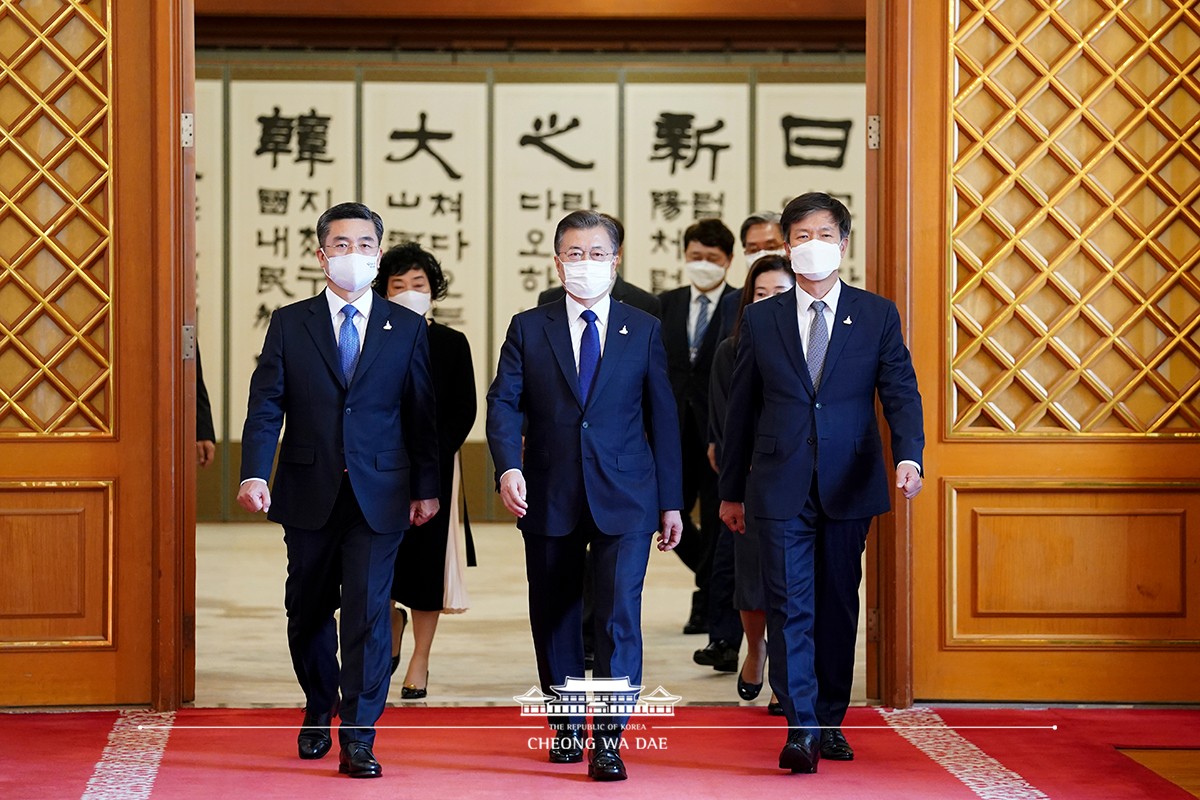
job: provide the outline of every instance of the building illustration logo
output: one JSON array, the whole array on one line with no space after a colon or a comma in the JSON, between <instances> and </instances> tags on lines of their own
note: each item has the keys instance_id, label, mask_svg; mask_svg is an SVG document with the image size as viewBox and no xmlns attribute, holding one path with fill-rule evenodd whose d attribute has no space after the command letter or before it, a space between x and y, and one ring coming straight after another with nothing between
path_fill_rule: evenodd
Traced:
<instances>
[{"instance_id":1,"label":"building illustration logo","mask_svg":"<svg viewBox=\"0 0 1200 800\"><path fill-rule=\"evenodd\" d=\"M628 678L593 678L589 679L568 677L563 685L551 687L556 696L547 695L536 687L532 687L524 694L513 698L521 707L521 716L581 715L604 716L621 716L644 715L659 717L674 716L675 705L683 698L671 694L661 686L645 696L640 695L643 687L631 685Z\"/></svg>"}]
</instances>

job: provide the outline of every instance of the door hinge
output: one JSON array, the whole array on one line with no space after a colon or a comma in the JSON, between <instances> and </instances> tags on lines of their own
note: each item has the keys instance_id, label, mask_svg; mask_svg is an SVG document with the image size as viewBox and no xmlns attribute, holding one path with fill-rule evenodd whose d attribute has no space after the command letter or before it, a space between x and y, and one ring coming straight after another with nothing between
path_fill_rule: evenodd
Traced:
<instances>
[{"instance_id":1,"label":"door hinge","mask_svg":"<svg viewBox=\"0 0 1200 800\"><path fill-rule=\"evenodd\" d=\"M182 360L194 360L196 351L196 329L194 325L183 325L182 329L181 344Z\"/></svg>"},{"instance_id":2,"label":"door hinge","mask_svg":"<svg viewBox=\"0 0 1200 800\"><path fill-rule=\"evenodd\" d=\"M180 130L181 140L181 147L186 148L190 148L194 147L194 113L181 113L181 126Z\"/></svg>"},{"instance_id":3,"label":"door hinge","mask_svg":"<svg viewBox=\"0 0 1200 800\"><path fill-rule=\"evenodd\" d=\"M881 135L881 123L879 115L867 115L867 148L870 150L876 150L880 149Z\"/></svg>"},{"instance_id":4,"label":"door hinge","mask_svg":"<svg viewBox=\"0 0 1200 800\"><path fill-rule=\"evenodd\" d=\"M872 642L879 642L881 639L880 624L880 610L876 608L867 609L866 628L866 640Z\"/></svg>"}]
</instances>

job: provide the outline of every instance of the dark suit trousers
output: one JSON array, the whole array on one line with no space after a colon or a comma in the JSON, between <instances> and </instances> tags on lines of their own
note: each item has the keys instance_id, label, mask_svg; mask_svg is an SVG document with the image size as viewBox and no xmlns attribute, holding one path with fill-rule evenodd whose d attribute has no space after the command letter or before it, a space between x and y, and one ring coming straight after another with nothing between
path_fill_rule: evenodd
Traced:
<instances>
[{"instance_id":1,"label":"dark suit trousers","mask_svg":"<svg viewBox=\"0 0 1200 800\"><path fill-rule=\"evenodd\" d=\"M595 678L628 677L630 685L640 685L642 674L641 598L652 536L645 534L606 535L598 530L587 512L574 530L566 536L552 537L526 532L524 536L529 594L530 622L542 692L554 696L553 686L561 686L568 677L585 678L582 628L582 591L585 562L589 560L593 573ZM628 717L597 718L597 729L618 735ZM579 717L549 719L552 726L581 726L585 721ZM590 543L590 559L586 554Z\"/></svg>"},{"instance_id":2,"label":"dark suit trousers","mask_svg":"<svg viewBox=\"0 0 1200 800\"><path fill-rule=\"evenodd\" d=\"M825 515L820 502L816 475L800 515L789 520L752 519L760 548L762 574L767 610L767 632L770 683L783 706L790 727L840 726L846 712L852 685L858 613L858 586L861 579L861 558L871 519L833 520Z\"/></svg>"},{"instance_id":3,"label":"dark suit trousers","mask_svg":"<svg viewBox=\"0 0 1200 800\"><path fill-rule=\"evenodd\" d=\"M394 563L403 532L382 534L372 531L361 512L348 478L344 477L331 517L321 529L311 530L284 526L289 569L285 589L289 647L295 672L306 697L306 709L316 713L338 712L340 718L339 739L342 745L356 741L374 744L374 725L383 712L389 686L390 650L390 594ZM337 660L338 637L333 612L340 606L341 670Z\"/></svg>"},{"instance_id":4,"label":"dark suit trousers","mask_svg":"<svg viewBox=\"0 0 1200 800\"><path fill-rule=\"evenodd\" d=\"M707 431L701 431L693 413L685 406L681 429L683 480L683 531L681 540L675 551L686 566L694 572L696 589L693 598L693 610L708 620L710 604L709 595L714 551L716 546L719 504L716 473L712 470L707 457ZM699 527L692 521L691 510L699 503ZM730 598L732 594L732 582L729 588Z\"/></svg>"}]
</instances>

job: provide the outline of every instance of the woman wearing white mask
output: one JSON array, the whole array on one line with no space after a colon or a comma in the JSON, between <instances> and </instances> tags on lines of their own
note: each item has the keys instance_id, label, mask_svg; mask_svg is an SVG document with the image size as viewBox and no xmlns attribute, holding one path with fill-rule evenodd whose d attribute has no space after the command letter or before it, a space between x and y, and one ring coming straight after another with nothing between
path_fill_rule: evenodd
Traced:
<instances>
[{"instance_id":1,"label":"woman wearing white mask","mask_svg":"<svg viewBox=\"0 0 1200 800\"><path fill-rule=\"evenodd\" d=\"M719 559L723 543L727 546L732 542L734 561L734 607L738 609L747 642L747 656L740 669L737 684L738 696L747 701L757 699L763 685L766 660L766 605L759 563L759 552L757 540L752 529L748 529L745 535L735 535L723 525L717 547ZM708 455L714 471L718 471L720 446L722 442L728 392L734 366L740 322L745 308L752 303L786 292L795 287L796 279L788 257L777 254L769 254L754 260L740 295L731 335L720 343L713 357L709 396L710 441ZM782 715L782 709L773 694L767 709L773 715Z\"/></svg>"},{"instance_id":2,"label":"woman wearing white mask","mask_svg":"<svg viewBox=\"0 0 1200 800\"><path fill-rule=\"evenodd\" d=\"M447 296L449 282L436 258L413 242L389 249L382 257L375 289L389 300L425 317L428 324L429 356L437 408L441 496L439 513L421 528L420 533L404 537L397 554L392 593L395 603L392 613L392 673L396 671L400 658L400 646L408 615L403 607L412 611L414 646L401 691L401 699L412 700L427 697L430 651L440 613L454 613L466 610L465 593L459 581L457 540L450 542L451 532L459 530L457 455L475 420L477 408L472 359L466 335L431 319L432 302ZM464 512L466 564L474 566L474 553Z\"/></svg>"}]
</instances>

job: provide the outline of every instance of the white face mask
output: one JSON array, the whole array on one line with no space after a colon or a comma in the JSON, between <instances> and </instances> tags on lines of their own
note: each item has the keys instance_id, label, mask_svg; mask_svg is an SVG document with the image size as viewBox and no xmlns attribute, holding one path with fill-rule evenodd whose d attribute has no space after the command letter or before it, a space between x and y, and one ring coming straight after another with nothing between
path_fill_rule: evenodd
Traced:
<instances>
[{"instance_id":1,"label":"white face mask","mask_svg":"<svg viewBox=\"0 0 1200 800\"><path fill-rule=\"evenodd\" d=\"M791 264L794 272L812 281L821 281L836 272L841 262L841 249L839 245L831 242L814 239L792 247L791 252Z\"/></svg>"},{"instance_id":2,"label":"white face mask","mask_svg":"<svg viewBox=\"0 0 1200 800\"><path fill-rule=\"evenodd\" d=\"M327 257L329 278L339 287L348 292L356 292L370 285L377 275L378 266L378 256L370 256L359 253L349 253L341 256Z\"/></svg>"},{"instance_id":3,"label":"white face mask","mask_svg":"<svg viewBox=\"0 0 1200 800\"><path fill-rule=\"evenodd\" d=\"M600 297L610 289L614 281L612 261L597 261L587 260L576 262L562 262L564 285L567 292L580 299L589 300Z\"/></svg>"},{"instance_id":4,"label":"white face mask","mask_svg":"<svg viewBox=\"0 0 1200 800\"><path fill-rule=\"evenodd\" d=\"M705 291L713 288L725 278L726 268L708 261L690 261L685 264L685 270L689 281L699 289Z\"/></svg>"},{"instance_id":5,"label":"white face mask","mask_svg":"<svg viewBox=\"0 0 1200 800\"><path fill-rule=\"evenodd\" d=\"M787 252L783 249L775 250L761 250L754 253L745 255L746 264L748 268L751 267L762 258L769 256L780 256L787 257Z\"/></svg>"},{"instance_id":6,"label":"white face mask","mask_svg":"<svg viewBox=\"0 0 1200 800\"><path fill-rule=\"evenodd\" d=\"M396 304L409 309L418 314L423 316L427 314L431 307L432 300L432 296L430 292L424 292L417 290L407 290L393 295L389 297L390 301Z\"/></svg>"}]
</instances>

